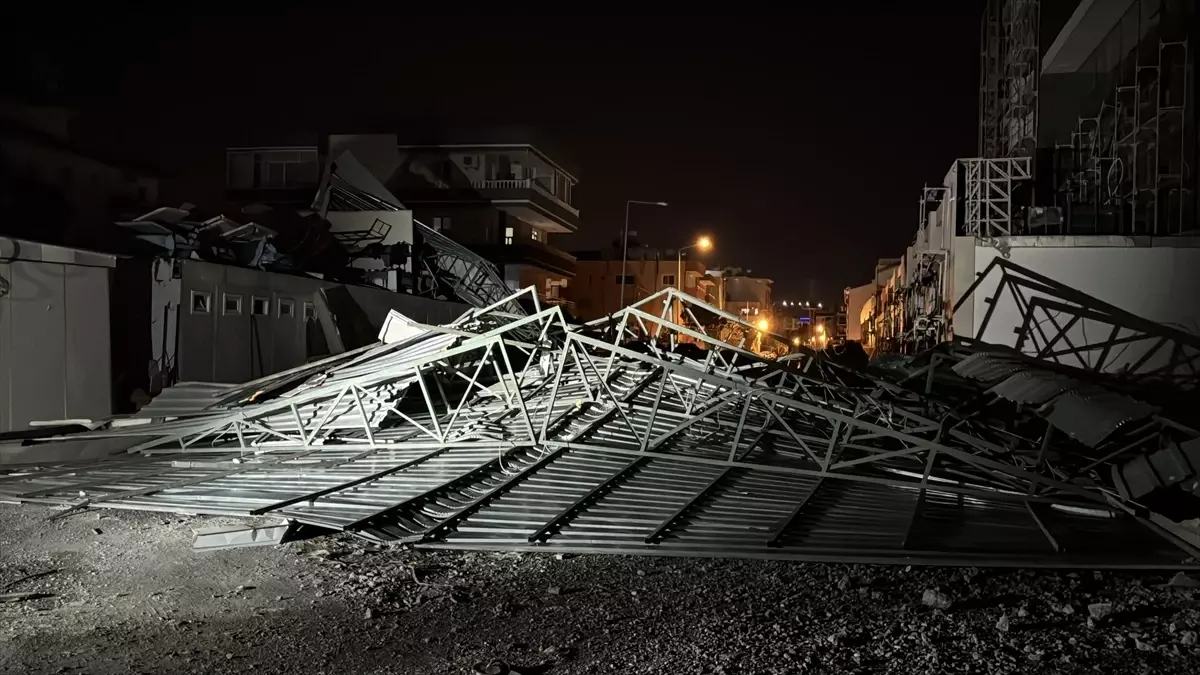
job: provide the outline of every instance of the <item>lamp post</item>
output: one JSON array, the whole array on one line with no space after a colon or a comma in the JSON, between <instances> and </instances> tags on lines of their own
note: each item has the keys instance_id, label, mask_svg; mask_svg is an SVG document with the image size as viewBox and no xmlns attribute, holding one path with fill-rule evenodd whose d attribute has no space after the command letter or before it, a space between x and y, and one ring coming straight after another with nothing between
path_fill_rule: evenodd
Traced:
<instances>
[{"instance_id":1,"label":"lamp post","mask_svg":"<svg viewBox=\"0 0 1200 675\"><path fill-rule=\"evenodd\" d=\"M678 259L676 280L676 287L678 291L683 292L685 287L683 281L683 252L692 248L699 248L702 250L709 250L712 246L712 240L706 236L702 236L693 244L682 247L678 249ZM676 322L681 324L683 313L682 299L680 299L678 312Z\"/></svg>"},{"instance_id":2,"label":"lamp post","mask_svg":"<svg viewBox=\"0 0 1200 675\"><path fill-rule=\"evenodd\" d=\"M667 202L655 202L632 200L626 201L625 217L622 240L623 244L622 257L621 280L620 305L618 309L623 309L625 306L625 290L627 273L628 230L630 206L636 204L663 207L667 206Z\"/></svg>"}]
</instances>

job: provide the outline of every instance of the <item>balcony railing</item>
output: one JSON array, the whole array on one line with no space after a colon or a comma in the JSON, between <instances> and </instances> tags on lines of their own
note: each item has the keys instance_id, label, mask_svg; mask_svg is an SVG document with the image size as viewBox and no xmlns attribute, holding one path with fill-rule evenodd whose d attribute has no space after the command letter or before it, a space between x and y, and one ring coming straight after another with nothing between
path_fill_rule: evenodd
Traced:
<instances>
[{"instance_id":1,"label":"balcony railing","mask_svg":"<svg viewBox=\"0 0 1200 675\"><path fill-rule=\"evenodd\" d=\"M521 180L484 180L472 181L472 187L476 189L532 189L575 216L579 215L578 209L556 195L536 181L531 179Z\"/></svg>"},{"instance_id":2,"label":"balcony railing","mask_svg":"<svg viewBox=\"0 0 1200 675\"><path fill-rule=\"evenodd\" d=\"M529 179L523 180L491 180L473 181L471 186L477 189L530 189L532 181Z\"/></svg>"},{"instance_id":3,"label":"balcony railing","mask_svg":"<svg viewBox=\"0 0 1200 675\"><path fill-rule=\"evenodd\" d=\"M538 192L558 205L576 216L580 215L578 209L574 207L551 192L540 184L535 181L532 184L534 190Z\"/></svg>"},{"instance_id":4,"label":"balcony railing","mask_svg":"<svg viewBox=\"0 0 1200 675\"><path fill-rule=\"evenodd\" d=\"M569 312L574 313L575 305L574 301L559 297L550 297L539 294L539 300L543 305L552 306L556 305L561 306Z\"/></svg>"}]
</instances>

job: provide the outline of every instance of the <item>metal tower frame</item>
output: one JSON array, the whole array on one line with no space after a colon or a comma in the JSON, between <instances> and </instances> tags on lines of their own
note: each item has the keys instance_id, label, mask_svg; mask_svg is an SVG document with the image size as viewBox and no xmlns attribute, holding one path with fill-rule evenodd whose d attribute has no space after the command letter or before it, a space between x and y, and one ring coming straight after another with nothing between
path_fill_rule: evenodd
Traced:
<instances>
[{"instance_id":1,"label":"metal tower frame","mask_svg":"<svg viewBox=\"0 0 1200 675\"><path fill-rule=\"evenodd\" d=\"M966 233L977 237L990 238L1013 235L1013 197L1014 183L1031 179L1031 162L1029 157L1003 159L973 158L958 160L965 170L965 210L964 225Z\"/></svg>"}]
</instances>

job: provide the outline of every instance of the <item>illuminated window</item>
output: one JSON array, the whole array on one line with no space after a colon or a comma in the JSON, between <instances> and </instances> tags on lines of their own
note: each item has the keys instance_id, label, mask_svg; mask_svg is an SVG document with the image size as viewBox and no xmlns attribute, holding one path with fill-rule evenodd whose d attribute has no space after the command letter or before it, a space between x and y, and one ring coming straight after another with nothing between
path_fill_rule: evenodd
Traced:
<instances>
[{"instance_id":1,"label":"illuminated window","mask_svg":"<svg viewBox=\"0 0 1200 675\"><path fill-rule=\"evenodd\" d=\"M281 318L289 318L294 317L294 300L286 298L281 298L278 300L279 316Z\"/></svg>"},{"instance_id":2,"label":"illuminated window","mask_svg":"<svg viewBox=\"0 0 1200 675\"><path fill-rule=\"evenodd\" d=\"M211 293L193 290L191 293L191 312L197 314L207 314L211 312Z\"/></svg>"},{"instance_id":3,"label":"illuminated window","mask_svg":"<svg viewBox=\"0 0 1200 675\"><path fill-rule=\"evenodd\" d=\"M228 315L240 315L242 312L242 296L240 295L225 293L223 296L223 314Z\"/></svg>"},{"instance_id":4,"label":"illuminated window","mask_svg":"<svg viewBox=\"0 0 1200 675\"><path fill-rule=\"evenodd\" d=\"M315 311L315 307L312 302L304 302L303 308L304 316L305 321L312 320L316 318Z\"/></svg>"},{"instance_id":5,"label":"illuminated window","mask_svg":"<svg viewBox=\"0 0 1200 675\"><path fill-rule=\"evenodd\" d=\"M269 316L269 299L265 298L257 297L252 296L251 313L256 316Z\"/></svg>"},{"instance_id":6,"label":"illuminated window","mask_svg":"<svg viewBox=\"0 0 1200 675\"><path fill-rule=\"evenodd\" d=\"M542 241L542 233L536 229L531 229L531 238L535 241Z\"/></svg>"},{"instance_id":7,"label":"illuminated window","mask_svg":"<svg viewBox=\"0 0 1200 675\"><path fill-rule=\"evenodd\" d=\"M504 233L504 244L509 245L513 244L514 230L512 227L506 227Z\"/></svg>"}]
</instances>

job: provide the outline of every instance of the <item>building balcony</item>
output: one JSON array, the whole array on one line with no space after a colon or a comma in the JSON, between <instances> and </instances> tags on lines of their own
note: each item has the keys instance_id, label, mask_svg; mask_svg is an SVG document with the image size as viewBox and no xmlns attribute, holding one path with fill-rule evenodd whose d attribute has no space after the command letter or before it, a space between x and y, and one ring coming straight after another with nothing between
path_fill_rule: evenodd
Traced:
<instances>
[{"instance_id":1,"label":"building balcony","mask_svg":"<svg viewBox=\"0 0 1200 675\"><path fill-rule=\"evenodd\" d=\"M552 192L540 182L532 179L522 180L489 180L473 182L472 187L482 190L516 190L531 189L560 208L577 218L579 214L579 210Z\"/></svg>"},{"instance_id":2,"label":"building balcony","mask_svg":"<svg viewBox=\"0 0 1200 675\"><path fill-rule=\"evenodd\" d=\"M576 260L572 255L538 241L530 240L505 244L467 244L468 248L488 260L500 265L519 264L532 265L570 277L575 276Z\"/></svg>"},{"instance_id":3,"label":"building balcony","mask_svg":"<svg viewBox=\"0 0 1200 675\"><path fill-rule=\"evenodd\" d=\"M562 306L564 310L573 315L575 314L575 304L573 301L560 297L550 297L539 293L539 302L545 306Z\"/></svg>"},{"instance_id":4,"label":"building balcony","mask_svg":"<svg viewBox=\"0 0 1200 675\"><path fill-rule=\"evenodd\" d=\"M550 233L574 233L578 230L579 210L566 201L557 196L536 179L513 180L488 180L472 181L470 187L449 185L445 182L420 188L397 188L397 195L406 205L471 203L484 201L512 216Z\"/></svg>"}]
</instances>

